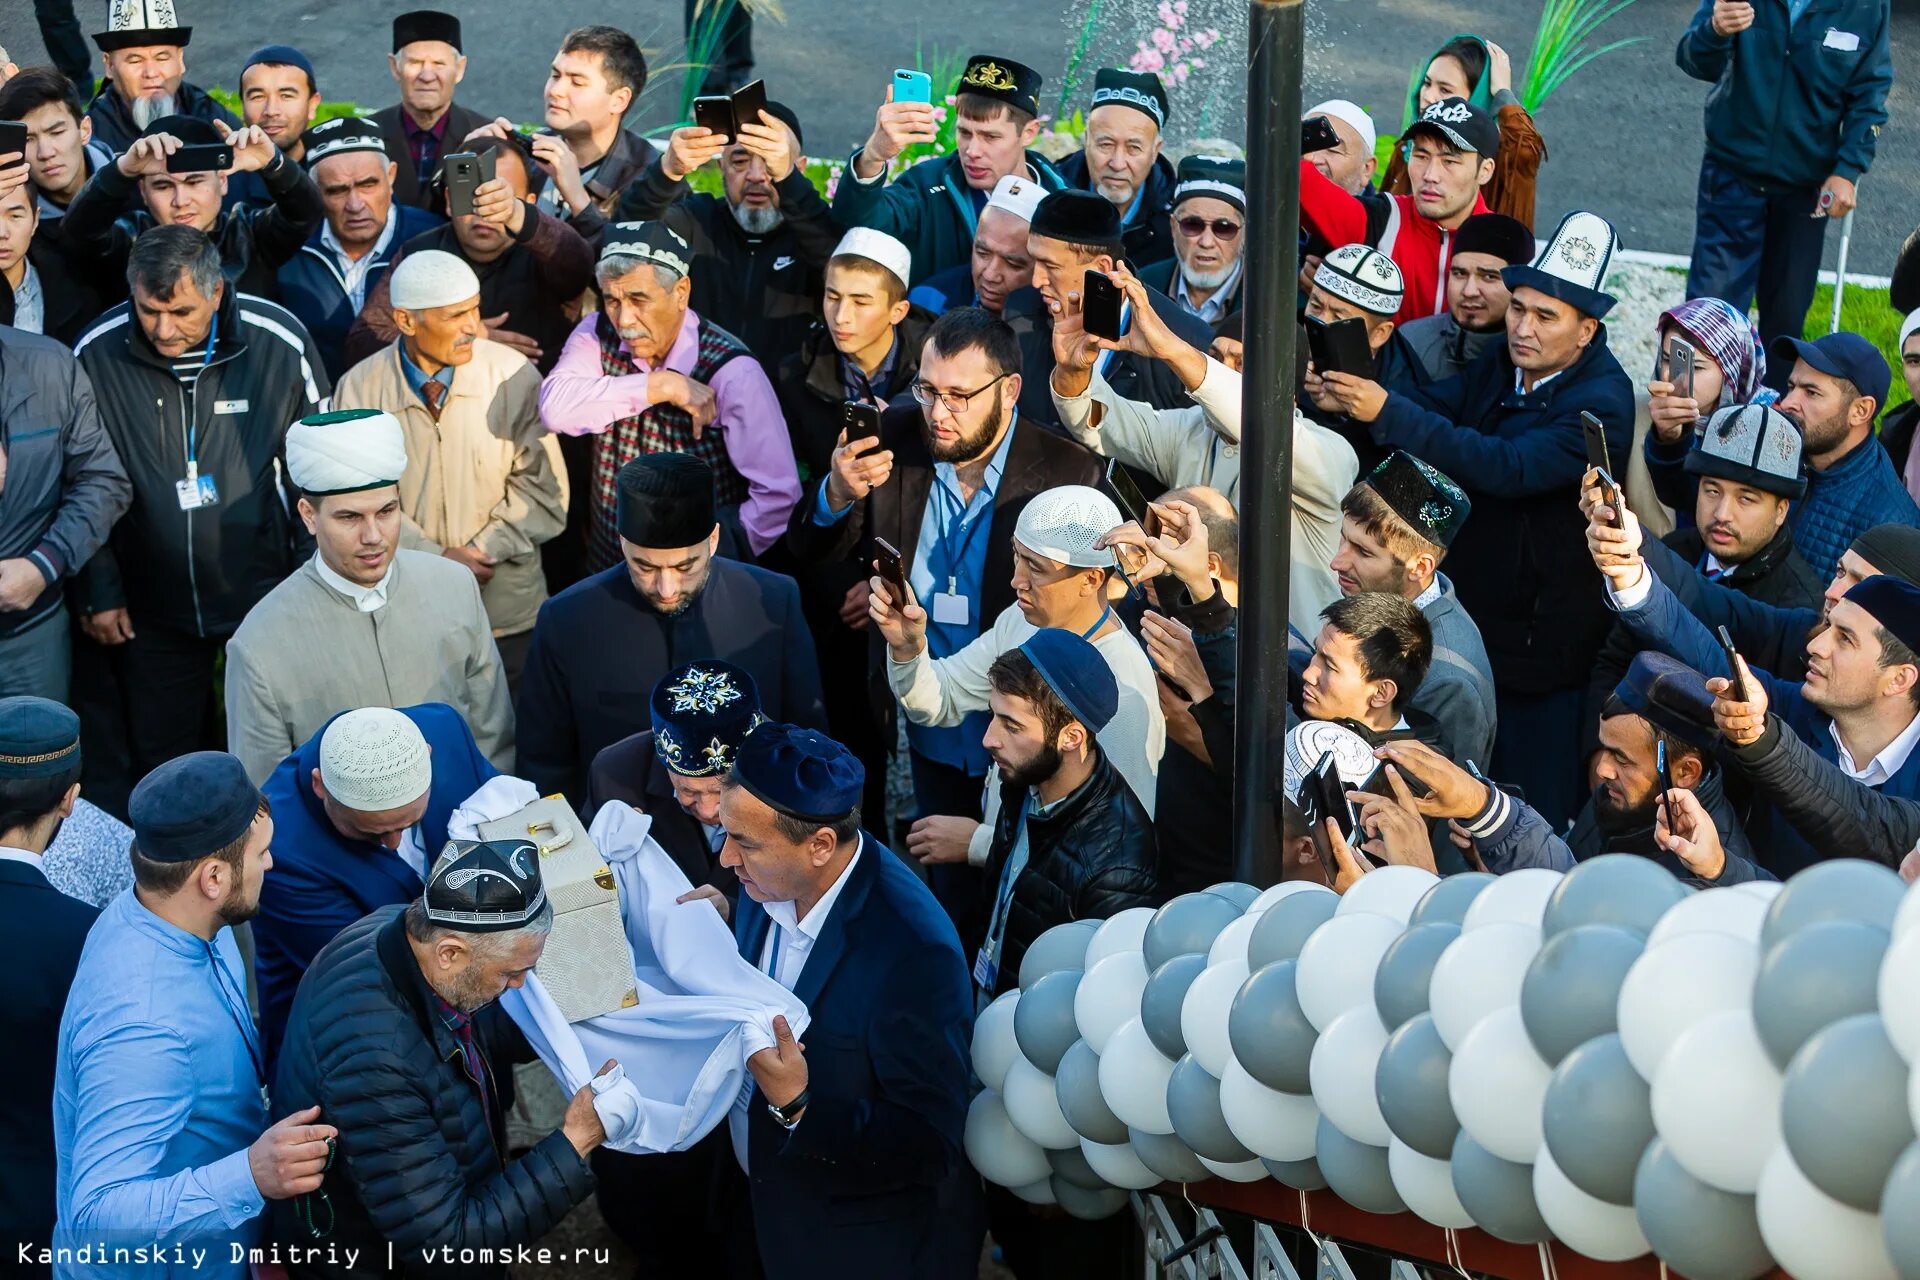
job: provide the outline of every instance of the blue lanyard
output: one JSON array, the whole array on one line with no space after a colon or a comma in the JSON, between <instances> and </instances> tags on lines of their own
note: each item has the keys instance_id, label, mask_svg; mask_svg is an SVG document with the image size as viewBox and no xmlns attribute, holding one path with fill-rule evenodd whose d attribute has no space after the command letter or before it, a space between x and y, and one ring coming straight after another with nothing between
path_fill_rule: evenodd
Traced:
<instances>
[{"instance_id":1,"label":"blue lanyard","mask_svg":"<svg viewBox=\"0 0 1920 1280\"><path fill-rule=\"evenodd\" d=\"M938 543L946 563L948 593L956 593L959 567L967 556L972 542L980 528L992 522L985 513L971 521L967 520L968 504L941 479L936 477L935 484L943 499L943 507L950 501L956 509L951 516L941 521ZM954 545L958 525L958 547ZM982 490L991 492L983 483ZM934 588L939 589L937 579Z\"/></svg>"},{"instance_id":2,"label":"blue lanyard","mask_svg":"<svg viewBox=\"0 0 1920 1280\"><path fill-rule=\"evenodd\" d=\"M186 461L189 478L197 479L197 415L189 415ZM213 356L218 332L218 313L216 309L212 317L205 352L205 357L200 371L194 375L196 389L198 378L210 364Z\"/></svg>"},{"instance_id":3,"label":"blue lanyard","mask_svg":"<svg viewBox=\"0 0 1920 1280\"><path fill-rule=\"evenodd\" d=\"M770 920L770 944L766 966L766 974L778 981L777 973L783 943L782 930L778 924Z\"/></svg>"},{"instance_id":4,"label":"blue lanyard","mask_svg":"<svg viewBox=\"0 0 1920 1280\"><path fill-rule=\"evenodd\" d=\"M1104 607L1102 613L1091 626L1081 633L1081 639L1090 640L1101 628L1112 614L1111 605Z\"/></svg>"}]
</instances>

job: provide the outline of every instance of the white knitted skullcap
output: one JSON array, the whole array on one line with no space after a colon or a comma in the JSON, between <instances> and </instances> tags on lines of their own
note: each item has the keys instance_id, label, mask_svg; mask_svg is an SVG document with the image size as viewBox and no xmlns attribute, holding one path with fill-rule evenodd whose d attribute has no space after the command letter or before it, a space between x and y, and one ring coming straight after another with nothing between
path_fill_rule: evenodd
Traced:
<instances>
[{"instance_id":1,"label":"white knitted skullcap","mask_svg":"<svg viewBox=\"0 0 1920 1280\"><path fill-rule=\"evenodd\" d=\"M1920 330L1920 308L1908 313L1900 327L1896 347L1896 351L1903 351L1907 340L1914 333Z\"/></svg>"},{"instance_id":2,"label":"white knitted skullcap","mask_svg":"<svg viewBox=\"0 0 1920 1280\"><path fill-rule=\"evenodd\" d=\"M425 250L407 254L390 273L390 298L392 306L412 311L452 305L474 297L480 293L480 284L474 271L464 260L449 252L438 250Z\"/></svg>"},{"instance_id":3,"label":"white knitted skullcap","mask_svg":"<svg viewBox=\"0 0 1920 1280\"><path fill-rule=\"evenodd\" d=\"M1004 210L1025 221L1031 223L1035 209L1047 193L1040 184L1022 175L1007 175L999 180L986 202L986 207Z\"/></svg>"},{"instance_id":4,"label":"white knitted skullcap","mask_svg":"<svg viewBox=\"0 0 1920 1280\"><path fill-rule=\"evenodd\" d=\"M1360 136L1363 154L1373 154L1377 144L1377 133L1375 124L1369 114L1361 107L1352 101L1343 99L1333 99L1318 104L1305 113L1303 118L1322 116L1340 120L1354 129Z\"/></svg>"},{"instance_id":5,"label":"white knitted skullcap","mask_svg":"<svg viewBox=\"0 0 1920 1280\"><path fill-rule=\"evenodd\" d=\"M851 255L865 258L878 264L896 277L904 290L911 278L911 252L906 244L886 232L866 227L854 227L847 230L831 256Z\"/></svg>"},{"instance_id":6,"label":"white knitted skullcap","mask_svg":"<svg viewBox=\"0 0 1920 1280\"><path fill-rule=\"evenodd\" d=\"M1065 485L1044 491L1032 498L1022 510L1016 522L1015 540L1034 554L1075 567L1112 567L1116 562L1112 549L1095 550L1096 540L1124 522L1117 506L1107 495L1089 486Z\"/></svg>"},{"instance_id":7,"label":"white knitted skullcap","mask_svg":"<svg viewBox=\"0 0 1920 1280\"><path fill-rule=\"evenodd\" d=\"M345 712L326 728L320 744L319 761L322 782L329 796L345 808L360 812L379 812L405 807L427 793L431 784L430 752L423 735L414 722L396 709L369 707Z\"/></svg>"}]
</instances>

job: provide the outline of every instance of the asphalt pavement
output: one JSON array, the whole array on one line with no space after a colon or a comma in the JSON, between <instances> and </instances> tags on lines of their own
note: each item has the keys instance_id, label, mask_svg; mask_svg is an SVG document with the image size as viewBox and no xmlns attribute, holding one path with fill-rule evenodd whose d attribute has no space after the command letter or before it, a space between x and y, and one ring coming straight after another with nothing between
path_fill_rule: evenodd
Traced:
<instances>
[{"instance_id":1,"label":"asphalt pavement","mask_svg":"<svg viewBox=\"0 0 1920 1280\"><path fill-rule=\"evenodd\" d=\"M1674 66L1672 49L1694 6L1686 0L1637 0L1605 25L1602 40L1641 37L1640 43L1608 53L1569 79L1537 114L1550 154L1540 176L1538 221L1543 234L1567 210L1590 207L1614 220L1625 247L1685 254L1690 246L1706 87ZM893 67L978 47L1029 62L1055 85L1072 48L1086 0L888 0L784 0L785 23L759 19L754 44L770 93L799 111L812 155L842 154L864 136ZM1310 0L1306 85L1308 100L1343 95L1368 106L1385 131L1398 126L1411 65L1457 31L1475 30L1506 46L1521 77L1541 0ZM390 16L403 5L299 0L176 0L182 19L196 27L187 62L191 80L232 87L245 54L263 42L289 42L303 49L320 69L322 92L376 109L395 98L385 62ZM657 69L681 57L681 0L640 0L618 7L575 0L457 0L471 58L460 101L519 120L537 119L545 67L563 32L592 21L619 21L639 38ZM1914 87L1896 82L1874 168L1862 184L1851 270L1884 275L1900 242L1920 218L1920 137L1897 126L1913 117ZM1154 27L1156 0L1103 0L1107 21L1091 62L1119 61ZM30 0L0 0L0 40L22 64L43 56ZM1899 0L1893 14L1895 68L1920 66L1920 4ZM642 101L638 122L648 131L671 121L677 101L679 72L662 69ZM1240 0L1188 0L1193 25L1238 30L1246 12ZM78 0L83 29L104 27L105 0ZM1209 134L1239 136L1232 119L1212 123ZM1829 265L1839 238L1828 235Z\"/></svg>"}]
</instances>

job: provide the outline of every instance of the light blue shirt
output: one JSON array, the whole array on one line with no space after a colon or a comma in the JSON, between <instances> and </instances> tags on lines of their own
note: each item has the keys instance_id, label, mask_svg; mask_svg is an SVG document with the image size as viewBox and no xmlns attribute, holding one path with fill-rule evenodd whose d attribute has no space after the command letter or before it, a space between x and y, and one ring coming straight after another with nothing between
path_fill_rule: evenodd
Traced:
<instances>
[{"instance_id":1,"label":"light blue shirt","mask_svg":"<svg viewBox=\"0 0 1920 1280\"><path fill-rule=\"evenodd\" d=\"M130 888L108 903L87 937L60 1028L53 1109L58 1156L56 1250L92 1248L91 1257L55 1255L54 1275L82 1280L104 1277L246 1280L247 1266L232 1263L233 1245L253 1246L264 1201L250 1170L247 1150L268 1125L262 1089L262 1053L246 1000L242 961L230 928L211 943L171 925L144 907Z\"/></svg>"},{"instance_id":2,"label":"light blue shirt","mask_svg":"<svg viewBox=\"0 0 1920 1280\"><path fill-rule=\"evenodd\" d=\"M404 342L398 348L404 376L411 390L422 403L427 403L422 390L429 381L438 381L450 392L454 369L451 365L445 366L435 374L429 375L417 366L407 353Z\"/></svg>"}]
</instances>

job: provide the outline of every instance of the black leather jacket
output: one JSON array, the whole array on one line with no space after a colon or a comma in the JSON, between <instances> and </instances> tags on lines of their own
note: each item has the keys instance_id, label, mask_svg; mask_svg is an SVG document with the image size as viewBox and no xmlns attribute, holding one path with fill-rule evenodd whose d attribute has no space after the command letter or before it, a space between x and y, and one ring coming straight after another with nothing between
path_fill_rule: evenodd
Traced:
<instances>
[{"instance_id":1,"label":"black leather jacket","mask_svg":"<svg viewBox=\"0 0 1920 1280\"><path fill-rule=\"evenodd\" d=\"M1024 952L1047 928L1081 918L1105 919L1131 907L1159 905L1163 900L1158 881L1156 840L1152 820L1103 752L1086 782L1045 816L1027 816L1028 859L1014 885L994 995L1015 987ZM988 858L985 891L969 941L978 944L990 925L1003 870L1017 838L1016 819L1025 812L1017 786L1002 782L1001 808Z\"/></svg>"}]
</instances>

